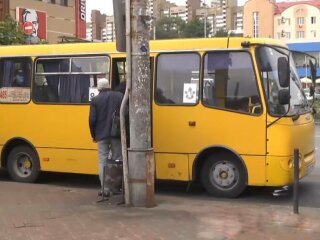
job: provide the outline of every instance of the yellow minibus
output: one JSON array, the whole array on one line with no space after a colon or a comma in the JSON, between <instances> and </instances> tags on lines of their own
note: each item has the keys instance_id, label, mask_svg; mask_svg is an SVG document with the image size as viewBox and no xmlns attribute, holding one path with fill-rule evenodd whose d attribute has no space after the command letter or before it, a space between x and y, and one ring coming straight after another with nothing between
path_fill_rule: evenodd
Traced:
<instances>
[{"instance_id":1,"label":"yellow minibus","mask_svg":"<svg viewBox=\"0 0 320 240\"><path fill-rule=\"evenodd\" d=\"M241 194L247 186L283 186L293 183L293 152L296 147L300 152L300 179L309 174L315 166L315 127L311 109L303 92L290 52L283 43L270 39L238 38L209 38L205 39L185 39L150 41L150 48L152 99L152 143L154 149L156 170L156 179L182 181L189 182L199 180L209 194L224 197L235 197ZM97 79L105 77L110 80L112 90L125 81L125 54L115 51L115 43L73 43L71 44L11 46L0 47L0 141L1 167L6 168L13 180L23 182L34 182L38 177L40 172L58 172L92 174L98 174L96 145L91 140L88 124L89 105L91 98L97 94Z\"/></svg>"}]
</instances>

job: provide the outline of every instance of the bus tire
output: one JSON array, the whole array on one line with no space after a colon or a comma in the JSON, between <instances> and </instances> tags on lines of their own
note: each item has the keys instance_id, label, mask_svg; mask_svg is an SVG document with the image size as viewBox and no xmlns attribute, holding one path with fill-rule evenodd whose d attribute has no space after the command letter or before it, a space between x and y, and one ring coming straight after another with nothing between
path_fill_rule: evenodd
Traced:
<instances>
[{"instance_id":1,"label":"bus tire","mask_svg":"<svg viewBox=\"0 0 320 240\"><path fill-rule=\"evenodd\" d=\"M40 165L38 156L34 150L30 147L25 145L19 145L21 146L14 147L10 152L8 158L8 164L7 166L10 177L15 181L28 183L35 182L39 175L40 171Z\"/></svg>"},{"instance_id":2,"label":"bus tire","mask_svg":"<svg viewBox=\"0 0 320 240\"><path fill-rule=\"evenodd\" d=\"M202 184L205 189L209 194L217 197L234 198L239 196L245 189L247 185L247 173L245 168L239 159L233 156L227 155L220 155L216 157L209 157L204 163L201 170L201 176Z\"/></svg>"}]
</instances>

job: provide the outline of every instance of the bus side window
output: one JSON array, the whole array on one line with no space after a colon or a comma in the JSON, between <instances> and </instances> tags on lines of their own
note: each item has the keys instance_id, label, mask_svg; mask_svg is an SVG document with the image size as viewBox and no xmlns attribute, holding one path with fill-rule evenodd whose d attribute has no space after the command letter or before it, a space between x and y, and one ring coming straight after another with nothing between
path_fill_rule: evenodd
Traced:
<instances>
[{"instance_id":1,"label":"bus side window","mask_svg":"<svg viewBox=\"0 0 320 240\"><path fill-rule=\"evenodd\" d=\"M4 58L0 60L0 84L1 98L2 102L25 103L30 101L30 93L31 65L31 59L25 57L23 58Z\"/></svg>"},{"instance_id":2,"label":"bus side window","mask_svg":"<svg viewBox=\"0 0 320 240\"><path fill-rule=\"evenodd\" d=\"M259 94L257 83L254 72L251 58L249 53L241 51L236 51L224 52L218 51L220 52L210 52L205 55L204 71L203 98L203 102L206 106L232 110L235 111L258 115L262 113L261 100Z\"/></svg>"},{"instance_id":3,"label":"bus side window","mask_svg":"<svg viewBox=\"0 0 320 240\"><path fill-rule=\"evenodd\" d=\"M192 105L197 104L198 100L199 92L199 81L200 61L200 57L198 53L167 53L165 54L160 54L157 59L157 72L156 79L155 94L154 98L156 103L166 105ZM198 73L196 77L194 74Z\"/></svg>"},{"instance_id":4,"label":"bus side window","mask_svg":"<svg viewBox=\"0 0 320 240\"><path fill-rule=\"evenodd\" d=\"M13 58L9 59L2 59L1 62L2 75L1 78L2 78L1 85L3 87L30 87L31 62L31 60L27 58Z\"/></svg>"},{"instance_id":5,"label":"bus side window","mask_svg":"<svg viewBox=\"0 0 320 240\"><path fill-rule=\"evenodd\" d=\"M97 94L97 80L100 78L109 78L109 58L106 56L83 56L69 57L66 56L62 57L40 58L36 60L34 92L34 101L41 103L59 103L68 104L89 103L93 97Z\"/></svg>"}]
</instances>

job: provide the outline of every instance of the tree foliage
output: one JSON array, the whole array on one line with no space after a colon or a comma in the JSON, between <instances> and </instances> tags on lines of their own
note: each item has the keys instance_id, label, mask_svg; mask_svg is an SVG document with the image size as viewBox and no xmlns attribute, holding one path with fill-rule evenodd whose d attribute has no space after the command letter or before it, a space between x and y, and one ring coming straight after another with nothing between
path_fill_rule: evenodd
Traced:
<instances>
[{"instance_id":1,"label":"tree foliage","mask_svg":"<svg viewBox=\"0 0 320 240\"><path fill-rule=\"evenodd\" d=\"M232 36L235 34L231 33L230 32L230 36L229 34L228 36L229 32L227 29L222 28L218 30L214 36L215 37L219 38L220 37L225 37Z\"/></svg>"},{"instance_id":2,"label":"tree foliage","mask_svg":"<svg viewBox=\"0 0 320 240\"><path fill-rule=\"evenodd\" d=\"M5 17L4 21L1 21L0 24L0 45L7 45L20 44L24 44L25 42L26 36L22 30L19 26L18 22L15 21L12 17L8 15L8 16Z\"/></svg>"},{"instance_id":3,"label":"tree foliage","mask_svg":"<svg viewBox=\"0 0 320 240\"><path fill-rule=\"evenodd\" d=\"M182 37L187 38L200 38L205 36L205 32L204 31L206 25L206 31L207 37L210 32L211 28L211 27L208 21L205 26L204 21L197 18L197 19L190 21L184 26Z\"/></svg>"},{"instance_id":4,"label":"tree foliage","mask_svg":"<svg viewBox=\"0 0 320 240\"><path fill-rule=\"evenodd\" d=\"M178 38L182 37L182 32L186 23L181 18L177 17L164 17L162 18L156 22L156 38L159 39L167 39Z\"/></svg>"},{"instance_id":5,"label":"tree foliage","mask_svg":"<svg viewBox=\"0 0 320 240\"><path fill-rule=\"evenodd\" d=\"M156 22L156 38L159 39L185 38L195 38L204 37L204 22L201 20L197 19L187 22L186 22L182 19L179 17L165 17L163 18L162 18ZM207 31L207 35L210 31L211 27L209 23L207 21L206 27Z\"/></svg>"}]
</instances>

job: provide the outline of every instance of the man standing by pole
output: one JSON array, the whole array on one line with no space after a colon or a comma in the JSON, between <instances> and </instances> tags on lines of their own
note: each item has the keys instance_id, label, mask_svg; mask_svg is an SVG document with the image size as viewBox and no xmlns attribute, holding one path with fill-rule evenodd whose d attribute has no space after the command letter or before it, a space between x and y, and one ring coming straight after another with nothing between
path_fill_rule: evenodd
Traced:
<instances>
[{"instance_id":1,"label":"man standing by pole","mask_svg":"<svg viewBox=\"0 0 320 240\"><path fill-rule=\"evenodd\" d=\"M99 173L99 177L101 185L101 190L99 194L109 196L121 189L115 189L115 186L105 186L105 177L103 173L107 163L108 158L111 152L111 160L115 162L122 162L121 143L120 136L114 136L112 132L112 123L114 115L119 115L120 107L123 96L120 92L110 91L109 83L107 79L103 78L98 80L97 86L99 93L96 97L93 98L90 106L89 123L90 131L93 141L97 143L98 147ZM111 174L109 173L105 173L106 175Z\"/></svg>"}]
</instances>

